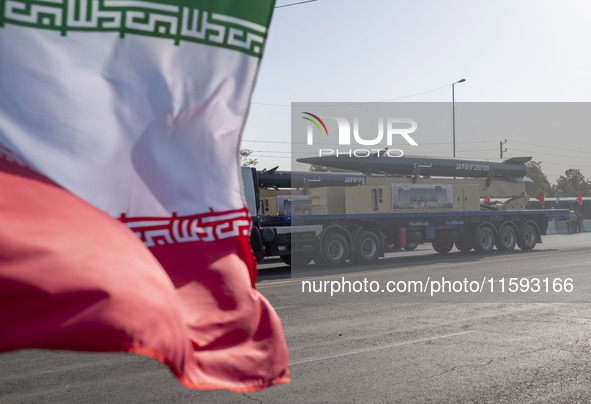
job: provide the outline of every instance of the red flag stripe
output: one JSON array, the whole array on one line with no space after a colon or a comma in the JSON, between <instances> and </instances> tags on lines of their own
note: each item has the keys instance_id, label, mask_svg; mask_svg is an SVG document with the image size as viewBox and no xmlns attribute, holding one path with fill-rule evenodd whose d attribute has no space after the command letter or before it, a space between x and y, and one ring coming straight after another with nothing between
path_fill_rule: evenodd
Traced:
<instances>
[{"instance_id":1,"label":"red flag stripe","mask_svg":"<svg viewBox=\"0 0 591 404\"><path fill-rule=\"evenodd\" d=\"M214 243L196 242L154 246L153 253L171 268L167 273L134 234L121 223L84 202L32 170L0 157L0 189L11 191L0 193L2 222L0 229L0 321L2 328L0 351L28 348L63 349L102 352L112 351L131 352L149 356L166 363L184 386L202 389L226 388L238 392L256 391L268 386L289 381L287 369L287 353L279 319L264 297L252 287L255 267L247 236L230 237ZM268 359L264 361L252 361L253 355Z\"/></svg>"}]
</instances>

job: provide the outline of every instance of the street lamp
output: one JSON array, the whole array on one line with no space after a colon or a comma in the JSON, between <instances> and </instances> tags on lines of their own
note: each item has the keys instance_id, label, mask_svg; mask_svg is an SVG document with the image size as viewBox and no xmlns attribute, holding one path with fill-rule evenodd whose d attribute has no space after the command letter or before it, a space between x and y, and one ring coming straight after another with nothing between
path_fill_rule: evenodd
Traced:
<instances>
[{"instance_id":1,"label":"street lamp","mask_svg":"<svg viewBox=\"0 0 591 404\"><path fill-rule=\"evenodd\" d=\"M455 84L461 83L467 81L464 79L460 79L460 80L452 84L452 111L453 131L453 158L457 157L456 156L455 135L455 92L454 88Z\"/></svg>"}]
</instances>

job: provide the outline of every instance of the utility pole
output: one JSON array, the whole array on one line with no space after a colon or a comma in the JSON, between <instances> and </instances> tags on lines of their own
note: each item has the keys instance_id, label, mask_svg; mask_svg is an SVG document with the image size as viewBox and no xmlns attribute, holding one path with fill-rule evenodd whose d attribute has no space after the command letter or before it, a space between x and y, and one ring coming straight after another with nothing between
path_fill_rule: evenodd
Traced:
<instances>
[{"instance_id":1,"label":"utility pole","mask_svg":"<svg viewBox=\"0 0 591 404\"><path fill-rule=\"evenodd\" d=\"M507 143L507 142L506 138L504 141L500 141L500 159L503 160L503 153L505 153L507 152L507 148L503 148L503 145Z\"/></svg>"},{"instance_id":2,"label":"utility pole","mask_svg":"<svg viewBox=\"0 0 591 404\"><path fill-rule=\"evenodd\" d=\"M459 81L452 83L452 110L453 140L453 158L457 157L456 156L456 151L455 130L455 92L454 87L455 85L466 81L465 79L460 79Z\"/></svg>"}]
</instances>

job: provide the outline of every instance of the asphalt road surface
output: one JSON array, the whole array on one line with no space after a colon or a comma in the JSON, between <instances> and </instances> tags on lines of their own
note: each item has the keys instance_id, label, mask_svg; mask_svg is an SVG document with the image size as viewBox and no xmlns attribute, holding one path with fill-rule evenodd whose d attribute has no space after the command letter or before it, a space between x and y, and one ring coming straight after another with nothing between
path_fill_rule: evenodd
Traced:
<instances>
[{"instance_id":1,"label":"asphalt road surface","mask_svg":"<svg viewBox=\"0 0 591 404\"><path fill-rule=\"evenodd\" d=\"M364 267L351 265L336 269L323 269L312 265L291 271L278 261L265 261L261 267L258 287L274 306L282 319L289 349L292 383L249 394L239 394L223 391L194 391L181 387L167 369L156 361L132 355L118 354L87 354L31 350L0 354L0 403L147 403L389 403L456 402L495 403L591 403L591 233L584 234L546 236L543 243L530 252L494 253L486 255L451 253L441 257L426 245L414 251L390 254L374 265Z\"/></svg>"}]
</instances>

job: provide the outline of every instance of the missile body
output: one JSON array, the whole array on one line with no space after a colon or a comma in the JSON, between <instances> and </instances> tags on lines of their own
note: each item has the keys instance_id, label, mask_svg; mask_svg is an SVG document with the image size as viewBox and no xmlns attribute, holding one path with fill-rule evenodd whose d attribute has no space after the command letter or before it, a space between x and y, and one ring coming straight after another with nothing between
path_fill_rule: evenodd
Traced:
<instances>
[{"instance_id":1,"label":"missile body","mask_svg":"<svg viewBox=\"0 0 591 404\"><path fill-rule=\"evenodd\" d=\"M312 187L335 186L353 186L360 185L365 175L354 172L350 173L326 172L280 171L257 171L258 184L262 187L285 188L302 188L306 186Z\"/></svg>"},{"instance_id":2,"label":"missile body","mask_svg":"<svg viewBox=\"0 0 591 404\"><path fill-rule=\"evenodd\" d=\"M493 162L482 160L468 160L411 156L392 157L384 154L380 156L357 157L346 155L302 158L296 160L299 162L365 173L378 173L392 175L396 174L403 175L413 175L451 177L469 177L480 178L489 176L516 180L525 178L526 172L525 162L529 161L532 157L514 158L500 162Z\"/></svg>"}]
</instances>

